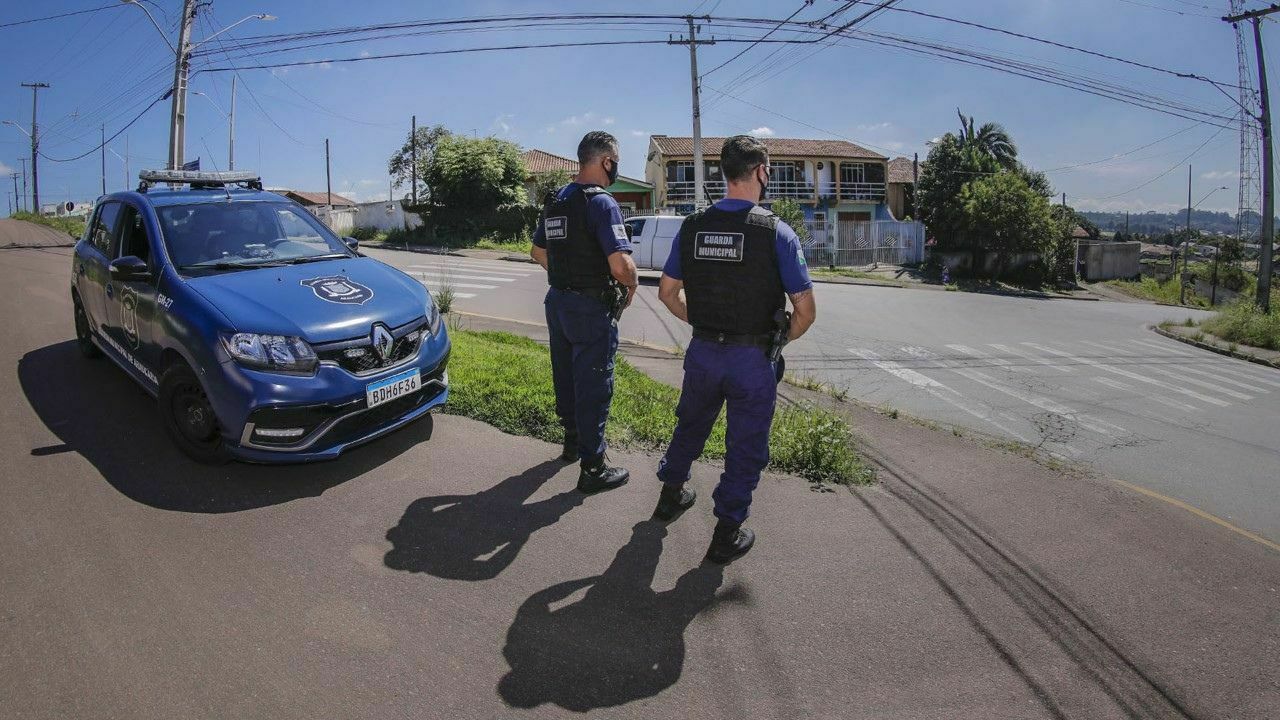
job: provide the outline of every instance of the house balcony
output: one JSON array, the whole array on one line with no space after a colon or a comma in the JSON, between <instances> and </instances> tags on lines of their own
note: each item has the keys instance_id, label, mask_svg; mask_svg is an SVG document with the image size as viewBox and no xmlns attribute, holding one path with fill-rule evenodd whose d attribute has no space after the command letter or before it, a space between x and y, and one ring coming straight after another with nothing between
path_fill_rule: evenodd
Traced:
<instances>
[{"instance_id":1,"label":"house balcony","mask_svg":"<svg viewBox=\"0 0 1280 720\"><path fill-rule=\"evenodd\" d=\"M815 196L813 183L809 181L785 181L771 180L768 186L768 194L771 199L786 198L801 200L813 200ZM666 184L666 196L668 202L692 202L694 198L694 181L671 181ZM705 191L713 201L725 197L726 183L722 180L704 180Z\"/></svg>"},{"instance_id":2,"label":"house balcony","mask_svg":"<svg viewBox=\"0 0 1280 720\"><path fill-rule=\"evenodd\" d=\"M886 194L886 184L882 182L845 182L825 181L819 184L819 196L827 198L833 198L842 201L858 201L878 203L884 203Z\"/></svg>"}]
</instances>

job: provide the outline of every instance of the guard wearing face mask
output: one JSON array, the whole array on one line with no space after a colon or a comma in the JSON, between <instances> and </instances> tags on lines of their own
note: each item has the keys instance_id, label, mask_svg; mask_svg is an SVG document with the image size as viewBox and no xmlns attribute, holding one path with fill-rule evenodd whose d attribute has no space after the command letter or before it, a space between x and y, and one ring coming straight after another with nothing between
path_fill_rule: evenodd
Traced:
<instances>
[{"instance_id":1,"label":"guard wearing face mask","mask_svg":"<svg viewBox=\"0 0 1280 720\"><path fill-rule=\"evenodd\" d=\"M546 312L557 414L564 428L563 461L580 461L579 490L588 494L615 488L627 483L629 472L606 464L605 428L612 398L614 361L618 343L617 320L634 295L638 280L629 240L619 206L605 189L617 179L619 164L617 139L607 132L595 131L585 134L578 147L579 172L574 180L546 200L542 217L534 234L531 256L547 271L550 288L544 302Z\"/></svg>"},{"instance_id":2,"label":"guard wearing face mask","mask_svg":"<svg viewBox=\"0 0 1280 720\"><path fill-rule=\"evenodd\" d=\"M769 459L768 443L781 367L781 346L802 336L816 318L816 308L804 258L795 231L758 203L765 198L770 173L766 146L757 139L742 134L725 140L719 161L727 183L727 197L685 219L674 242L660 281L659 297L675 316L693 326L693 336L684 360L685 373L673 439L657 470L662 486L654 516L669 522L695 503L695 492L685 487L692 462L701 454L722 406L727 405L726 456L722 475L712 497L718 522L706 558L722 564L746 553L756 540L753 532L741 526L748 516L752 494ZM787 297L791 300L792 314L785 313Z\"/></svg>"}]
</instances>

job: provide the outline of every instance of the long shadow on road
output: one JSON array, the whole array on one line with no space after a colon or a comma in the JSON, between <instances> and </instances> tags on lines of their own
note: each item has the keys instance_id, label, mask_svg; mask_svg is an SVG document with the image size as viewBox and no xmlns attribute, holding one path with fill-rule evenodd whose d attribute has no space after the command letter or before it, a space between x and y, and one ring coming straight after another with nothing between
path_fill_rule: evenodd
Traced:
<instances>
[{"instance_id":1,"label":"long shadow on road","mask_svg":"<svg viewBox=\"0 0 1280 720\"><path fill-rule=\"evenodd\" d=\"M499 681L498 693L509 705L528 709L547 702L577 712L615 706L653 696L676 683L682 673L685 655L684 632L695 617L718 602L745 599L736 588L716 596L723 581L723 567L707 563L687 571L670 591L656 592L651 588L667 531L665 525L651 519L635 524L630 542L619 550L610 566L601 575L561 583L536 593L521 605L508 632L503 653L512 670ZM564 604L584 590L580 599Z\"/></svg>"},{"instance_id":2,"label":"long shadow on road","mask_svg":"<svg viewBox=\"0 0 1280 720\"><path fill-rule=\"evenodd\" d=\"M565 464L555 460L542 463L481 492L471 495L445 495L421 498L408 507L399 523L385 534L393 547L384 557L384 564L391 569L427 573L441 578L474 581L493 579L511 564L533 533L554 523L585 500L586 496L574 489L534 503L524 503Z\"/></svg>"},{"instance_id":3,"label":"long shadow on road","mask_svg":"<svg viewBox=\"0 0 1280 720\"><path fill-rule=\"evenodd\" d=\"M376 442L354 449L332 462L285 466L259 466L236 463L214 467L200 465L186 458L171 444L160 424L155 401L108 360L85 360L72 340L29 351L18 362L18 377L25 396L43 423L61 440L62 445L32 448L31 455L40 458L72 451L85 457L118 492L140 503L165 510L206 513L234 512L318 496L326 490L376 468L431 437L433 419L429 416Z\"/></svg>"}]
</instances>

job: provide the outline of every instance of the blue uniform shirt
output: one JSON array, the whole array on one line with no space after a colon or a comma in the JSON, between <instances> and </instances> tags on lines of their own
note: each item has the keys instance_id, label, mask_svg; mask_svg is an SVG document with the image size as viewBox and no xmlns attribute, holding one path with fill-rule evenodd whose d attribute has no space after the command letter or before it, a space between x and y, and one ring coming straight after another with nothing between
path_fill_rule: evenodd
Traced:
<instances>
[{"instance_id":1,"label":"blue uniform shirt","mask_svg":"<svg viewBox=\"0 0 1280 720\"><path fill-rule=\"evenodd\" d=\"M587 209L587 224L589 232L597 239L606 257L616 252L632 252L631 244L626 234L626 230L620 208L615 199L606 193L601 193L589 197ZM539 222L532 240L533 245L546 249L546 244L543 225ZM584 185L572 181L558 191L557 198L562 200Z\"/></svg>"},{"instance_id":2,"label":"blue uniform shirt","mask_svg":"<svg viewBox=\"0 0 1280 720\"><path fill-rule=\"evenodd\" d=\"M794 294L813 288L807 270L807 265L797 236L793 229L784 222L778 221L776 232L776 241L777 257L782 284L786 293ZM671 250L663 269L664 274L676 280L682 280L680 261L680 236L678 232L672 243ZM717 209L727 212L740 212L754 206L750 201L734 199L722 199L713 204Z\"/></svg>"}]
</instances>

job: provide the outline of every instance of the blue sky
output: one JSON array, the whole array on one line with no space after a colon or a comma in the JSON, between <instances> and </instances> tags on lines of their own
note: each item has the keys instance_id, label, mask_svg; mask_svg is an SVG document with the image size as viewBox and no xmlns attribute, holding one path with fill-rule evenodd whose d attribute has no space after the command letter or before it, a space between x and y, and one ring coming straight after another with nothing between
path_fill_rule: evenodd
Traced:
<instances>
[{"instance_id":1,"label":"blue sky","mask_svg":"<svg viewBox=\"0 0 1280 720\"><path fill-rule=\"evenodd\" d=\"M655 44L477 53L241 71L237 107L237 167L260 170L267 185L324 190L324 138L331 139L333 190L360 200L387 197L386 157L403 141L413 113L420 125L441 123L457 132L495 135L571 157L583 131L607 128L622 141L623 174L642 177L649 134L687 135L691 133L688 52L682 47ZM958 127L957 105L980 122L999 121L1012 133L1024 161L1041 170L1103 160L1049 174L1055 188L1081 209L1168 210L1186 206L1186 157L1194 152L1194 200L1225 184L1199 207L1235 212L1238 133L1017 77L864 43L850 43L822 50L786 69L791 60L770 63L779 72L754 83L728 84L775 48L762 45L704 79L704 135L756 132L783 137L845 137L888 155L926 154L925 141ZM31 92L19 84L37 80L52 83L39 97L44 154L73 157L97 146L101 122L112 135L162 92L172 79L172 54L140 10L124 5L99 12L0 30L0 119L30 122ZM1234 33L1214 16L1226 13L1227 0L905 0L899 6L978 22L1233 83L1237 75ZM215 0L196 24L195 39L257 12L278 16L273 22L248 21L220 38L407 20L547 12L711 13L715 15L784 18L801 6L800 0L695 0L636 2L469 2ZM1209 85L914 15L888 11L862 28L1005 54L1111 80L1229 115L1233 102ZM543 42L666 39L666 30L595 26L568 30L468 33L368 41L268 57L311 60L436 49ZM200 156L205 169L226 166L226 110L231 74L204 71L193 74L189 104L187 159ZM96 152L81 161L41 163L42 197L46 199L92 199L100 190L101 160ZM169 104L161 101L127 131L132 170L163 166L167 148ZM71 0L33 4L5 3L1 23L110 4L103 0ZM15 128L0 125L0 187L12 191L7 176L30 151L26 137ZM699 49L703 73L742 50L743 44L723 43ZM180 13L180 0L153 0L153 14L169 30ZM123 162L107 154L107 190L124 186ZM817 0L796 19L816 19L840 7L837 0ZM742 38L749 32L713 25L705 32L718 38ZM196 69L227 65L223 55L196 60ZM1267 22L1263 42L1276 39L1278 24ZM124 135L108 145L124 156ZM717 95L711 88L726 90L747 102ZM1280 74L1280 55L1274 56L1272 78ZM1176 133L1142 151L1130 151Z\"/></svg>"}]
</instances>

